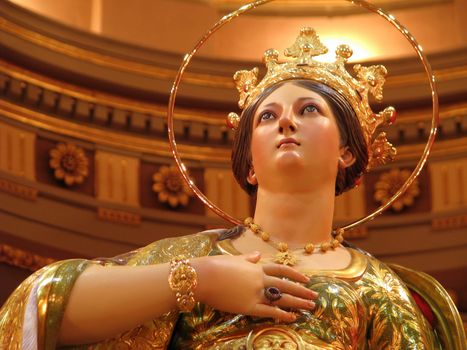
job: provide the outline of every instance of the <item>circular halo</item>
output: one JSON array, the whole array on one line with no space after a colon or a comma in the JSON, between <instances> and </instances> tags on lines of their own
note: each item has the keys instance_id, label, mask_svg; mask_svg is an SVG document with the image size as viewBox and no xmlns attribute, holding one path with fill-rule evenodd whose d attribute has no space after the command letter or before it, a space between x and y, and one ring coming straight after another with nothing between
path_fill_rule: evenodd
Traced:
<instances>
[{"instance_id":1,"label":"circular halo","mask_svg":"<svg viewBox=\"0 0 467 350\"><path fill-rule=\"evenodd\" d=\"M364 0L344 0L353 4L364 8L382 17L397 29L409 42L417 54L423 66L428 78L431 90L432 104L432 117L430 134L421 157L414 170L406 181L387 203L381 206L368 215L349 224L341 228L344 230L349 230L354 228L361 224L371 221L389 207L402 195L418 176L424 166L429 155L436 136L439 119L439 115L438 94L436 84L436 80L426 56L422 48L406 28L396 20L394 16L386 13L381 9L371 4ZM212 27L208 30L195 46L192 51L185 55L183 61L175 78L171 91L168 106L167 123L169 142L170 147L177 166L186 182L190 188L201 201L211 210L224 219L236 225L244 223L242 221L233 217L212 203L198 188L190 178L184 165L180 158L178 151L173 128L174 108L178 89L185 71L192 58L197 52L213 34L223 26L242 14L264 4L274 1L275 0L258 0L241 7L237 10L223 17Z\"/></svg>"}]
</instances>

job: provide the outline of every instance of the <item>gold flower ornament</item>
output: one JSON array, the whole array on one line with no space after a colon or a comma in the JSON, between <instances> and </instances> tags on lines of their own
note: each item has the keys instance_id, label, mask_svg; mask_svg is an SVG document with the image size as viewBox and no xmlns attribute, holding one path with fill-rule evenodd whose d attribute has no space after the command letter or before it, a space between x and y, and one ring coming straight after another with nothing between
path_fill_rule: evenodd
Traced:
<instances>
[{"instance_id":1,"label":"gold flower ornament","mask_svg":"<svg viewBox=\"0 0 467 350\"><path fill-rule=\"evenodd\" d=\"M55 148L51 149L49 153L50 157L49 164L54 171L54 175L56 179L64 181L67 186L71 186L74 184L81 184L88 175L88 160L83 149L75 145L71 144L59 143Z\"/></svg>"},{"instance_id":2,"label":"gold flower ornament","mask_svg":"<svg viewBox=\"0 0 467 350\"><path fill-rule=\"evenodd\" d=\"M408 170L402 170L395 168L382 174L375 185L374 199L383 205L387 203L392 196L398 191L412 173ZM392 209L399 212L405 207L411 207L413 204L415 199L420 193L420 189L418 179L415 179L413 183L408 188L392 205Z\"/></svg>"},{"instance_id":3,"label":"gold flower ornament","mask_svg":"<svg viewBox=\"0 0 467 350\"><path fill-rule=\"evenodd\" d=\"M153 175L153 179L154 183L152 187L154 192L158 193L158 200L162 203L168 203L173 208L179 206L187 206L190 198L193 194L176 167L177 166L161 166L158 172Z\"/></svg>"}]
</instances>

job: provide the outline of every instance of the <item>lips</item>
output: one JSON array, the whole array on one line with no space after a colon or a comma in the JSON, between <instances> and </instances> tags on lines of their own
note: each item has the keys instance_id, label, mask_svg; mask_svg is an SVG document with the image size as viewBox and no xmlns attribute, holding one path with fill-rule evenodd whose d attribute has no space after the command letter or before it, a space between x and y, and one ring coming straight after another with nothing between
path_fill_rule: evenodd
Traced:
<instances>
[{"instance_id":1,"label":"lips","mask_svg":"<svg viewBox=\"0 0 467 350\"><path fill-rule=\"evenodd\" d=\"M294 144L299 146L300 144L296 139L292 138L284 138L279 141L277 148L280 148L282 145L287 144Z\"/></svg>"}]
</instances>

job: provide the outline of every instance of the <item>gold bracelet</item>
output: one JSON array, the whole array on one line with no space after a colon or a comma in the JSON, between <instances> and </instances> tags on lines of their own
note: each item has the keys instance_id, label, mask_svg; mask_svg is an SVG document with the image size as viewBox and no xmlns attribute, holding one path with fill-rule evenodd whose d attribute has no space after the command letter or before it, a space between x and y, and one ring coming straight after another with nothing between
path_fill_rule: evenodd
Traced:
<instances>
[{"instance_id":1,"label":"gold bracelet","mask_svg":"<svg viewBox=\"0 0 467 350\"><path fill-rule=\"evenodd\" d=\"M178 307L182 312L190 312L193 308L196 302L194 298L194 290L197 285L197 274L194 268L189 263L189 259L173 259L170 263L170 271L168 279L168 282L171 289L175 294Z\"/></svg>"}]
</instances>

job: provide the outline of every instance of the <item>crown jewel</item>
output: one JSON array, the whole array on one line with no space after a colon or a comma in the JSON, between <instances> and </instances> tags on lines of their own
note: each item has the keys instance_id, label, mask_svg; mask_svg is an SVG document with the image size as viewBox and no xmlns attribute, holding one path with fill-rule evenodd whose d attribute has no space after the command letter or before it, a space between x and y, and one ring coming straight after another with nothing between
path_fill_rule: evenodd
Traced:
<instances>
[{"instance_id":1,"label":"crown jewel","mask_svg":"<svg viewBox=\"0 0 467 350\"><path fill-rule=\"evenodd\" d=\"M314 57L328 53L328 49L320 40L314 29L305 26L300 32L293 45L284 51L284 56L293 58L283 63L279 63L279 52L273 48L265 51L263 58L267 71L261 82L258 77L259 70L255 67L251 70L239 70L234 75L234 81L240 96L238 103L239 109L244 110L267 88L281 81L292 79L304 79L313 80L325 84L340 93L352 106L359 121L368 147L369 155L368 168L384 164L395 157L396 149L388 142L385 132L380 132L373 140L373 135L378 127L383 124L390 124L395 121L396 113L394 107L388 107L378 113L374 113L370 107L368 95L372 94L376 101L381 102L383 95L383 86L387 72L386 68L380 64L367 67L358 64L353 67L356 74L356 79L346 70L345 64L354 52L348 45L339 45L336 50L336 61L331 63L316 61ZM241 117L233 112L228 115L227 124L232 128L237 128Z\"/></svg>"}]
</instances>

